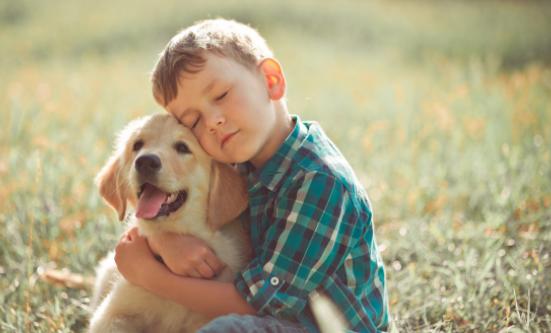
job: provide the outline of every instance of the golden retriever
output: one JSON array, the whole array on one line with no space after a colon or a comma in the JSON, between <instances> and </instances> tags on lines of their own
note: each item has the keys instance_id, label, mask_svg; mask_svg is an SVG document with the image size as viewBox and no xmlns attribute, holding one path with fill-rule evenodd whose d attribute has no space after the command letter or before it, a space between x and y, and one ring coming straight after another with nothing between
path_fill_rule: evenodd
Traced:
<instances>
[{"instance_id":1,"label":"golden retriever","mask_svg":"<svg viewBox=\"0 0 551 333\"><path fill-rule=\"evenodd\" d=\"M101 196L117 211L120 221L125 218L127 203L136 210L130 225L136 225L141 235L147 236L166 231L193 235L205 241L226 265L227 269L215 279L231 282L235 273L246 265L250 253L249 242L241 222L237 218L247 205L247 194L244 181L231 167L214 161L204 152L190 131L181 125L170 114L157 114L131 122L124 130L119 137L115 152L96 178ZM207 322L204 317L168 300L160 298L126 281L118 272L112 252L99 264L91 305L92 315L89 328L89 332L194 332Z\"/></svg>"}]
</instances>

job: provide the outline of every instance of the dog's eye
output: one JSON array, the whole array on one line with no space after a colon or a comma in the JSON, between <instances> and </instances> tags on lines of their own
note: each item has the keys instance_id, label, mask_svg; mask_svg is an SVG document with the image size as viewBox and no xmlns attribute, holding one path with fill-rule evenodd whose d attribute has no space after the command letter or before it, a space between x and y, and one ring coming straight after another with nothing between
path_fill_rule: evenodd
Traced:
<instances>
[{"instance_id":1,"label":"dog's eye","mask_svg":"<svg viewBox=\"0 0 551 333\"><path fill-rule=\"evenodd\" d=\"M192 153L191 152L188 147L184 142L177 142L174 146L175 150L179 153L184 154Z\"/></svg>"},{"instance_id":2,"label":"dog's eye","mask_svg":"<svg viewBox=\"0 0 551 333\"><path fill-rule=\"evenodd\" d=\"M142 148L144 144L143 140L138 140L134 143L133 147L133 151L138 151Z\"/></svg>"}]
</instances>

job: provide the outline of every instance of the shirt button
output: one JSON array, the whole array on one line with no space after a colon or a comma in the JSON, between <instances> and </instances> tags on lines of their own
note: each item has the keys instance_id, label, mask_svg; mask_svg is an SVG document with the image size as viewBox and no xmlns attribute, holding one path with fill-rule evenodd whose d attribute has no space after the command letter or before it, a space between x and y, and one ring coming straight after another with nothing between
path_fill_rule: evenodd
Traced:
<instances>
[{"instance_id":1,"label":"shirt button","mask_svg":"<svg viewBox=\"0 0 551 333\"><path fill-rule=\"evenodd\" d=\"M270 280L271 285L273 286L277 286L279 283L280 282L278 277L272 277Z\"/></svg>"}]
</instances>

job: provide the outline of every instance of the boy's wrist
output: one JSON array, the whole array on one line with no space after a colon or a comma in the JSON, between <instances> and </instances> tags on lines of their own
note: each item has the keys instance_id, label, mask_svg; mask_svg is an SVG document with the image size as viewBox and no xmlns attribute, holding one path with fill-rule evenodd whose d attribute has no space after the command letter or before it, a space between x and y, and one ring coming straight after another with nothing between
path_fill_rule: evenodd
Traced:
<instances>
[{"instance_id":1,"label":"boy's wrist","mask_svg":"<svg viewBox=\"0 0 551 333\"><path fill-rule=\"evenodd\" d=\"M166 240L166 235L164 232L162 233L157 234L147 237L147 241L150 248L153 253L157 255L161 255L162 257L162 244L164 244Z\"/></svg>"},{"instance_id":2,"label":"boy's wrist","mask_svg":"<svg viewBox=\"0 0 551 333\"><path fill-rule=\"evenodd\" d=\"M162 281L166 276L166 274L171 274L167 268L161 263L153 259L150 264L144 265L141 273L137 278L135 282L139 286L147 290L151 291L155 289L158 284L158 281Z\"/></svg>"}]
</instances>

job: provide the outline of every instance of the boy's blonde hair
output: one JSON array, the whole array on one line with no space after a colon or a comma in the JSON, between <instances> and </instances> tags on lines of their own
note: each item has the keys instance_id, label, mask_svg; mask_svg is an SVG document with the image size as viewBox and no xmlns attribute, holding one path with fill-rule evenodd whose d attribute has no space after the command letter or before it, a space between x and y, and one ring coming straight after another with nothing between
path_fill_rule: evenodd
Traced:
<instances>
[{"instance_id":1,"label":"boy's blonde hair","mask_svg":"<svg viewBox=\"0 0 551 333\"><path fill-rule=\"evenodd\" d=\"M274 56L265 41L256 30L244 24L231 20L219 19L201 21L183 30L173 37L161 53L151 75L153 94L155 98L161 105L165 106L177 96L178 80L182 72L195 73L200 71L205 61L204 54L208 52L230 58L250 69L254 68L262 59Z\"/></svg>"}]
</instances>

